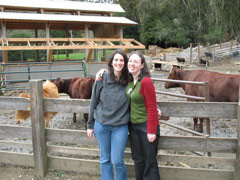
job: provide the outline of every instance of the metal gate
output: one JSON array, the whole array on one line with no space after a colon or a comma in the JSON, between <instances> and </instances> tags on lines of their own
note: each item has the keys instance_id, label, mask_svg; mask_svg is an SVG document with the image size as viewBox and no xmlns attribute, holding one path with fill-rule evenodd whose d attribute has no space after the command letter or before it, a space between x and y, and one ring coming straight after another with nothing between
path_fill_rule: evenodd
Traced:
<instances>
[{"instance_id":1,"label":"metal gate","mask_svg":"<svg viewBox=\"0 0 240 180\"><path fill-rule=\"evenodd\" d=\"M86 66L85 61L63 61L59 62L36 62L14 63L6 63L0 64L0 70L1 70L0 74L1 84L0 82L1 91L18 90L24 90L29 89L28 84L29 80L35 79L48 80L53 80L57 78L58 77L64 78L81 77L86 77L87 75L86 70Z\"/></svg>"}]
</instances>

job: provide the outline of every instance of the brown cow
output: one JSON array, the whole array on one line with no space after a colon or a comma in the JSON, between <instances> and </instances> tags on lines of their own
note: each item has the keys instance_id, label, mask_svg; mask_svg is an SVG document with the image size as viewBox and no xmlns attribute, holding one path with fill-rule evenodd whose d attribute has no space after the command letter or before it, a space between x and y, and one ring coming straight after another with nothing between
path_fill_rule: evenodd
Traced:
<instances>
[{"instance_id":1,"label":"brown cow","mask_svg":"<svg viewBox=\"0 0 240 180\"><path fill-rule=\"evenodd\" d=\"M59 98L58 90L55 84L49 81L46 81L43 85L43 97L46 98ZM22 121L27 119L30 115L30 111L28 109L27 111L23 110L17 110L16 113L16 123L20 123ZM45 127L48 127L49 125L50 119L58 113L56 112L45 112L44 115L45 123ZM22 93L18 95L20 96L18 97L30 98L30 96L28 94Z\"/></svg>"},{"instance_id":2,"label":"brown cow","mask_svg":"<svg viewBox=\"0 0 240 180\"><path fill-rule=\"evenodd\" d=\"M69 95L71 97L69 98L85 99L89 99L91 98L92 88L95 80L91 77L75 77L77 78L65 79L58 78L54 81L53 81L58 88L58 92L61 93L65 93ZM84 116L85 121L87 122L88 118L88 114L85 113ZM76 113L74 113L73 116L73 122L76 122ZM86 122L85 128L87 128L87 124Z\"/></svg>"},{"instance_id":3,"label":"brown cow","mask_svg":"<svg viewBox=\"0 0 240 180\"><path fill-rule=\"evenodd\" d=\"M240 76L238 75L234 75L222 74L217 72L213 72L204 70L181 70L178 68L173 68L171 72L169 74L168 79L181 80L189 81L193 81L208 82L209 90L209 101L214 102L237 102L238 100L238 93L240 80ZM180 87L184 90L186 95L198 96L203 97L205 96L205 91L203 86L192 85L188 84L183 84L172 82L166 82L165 84L165 88L171 88ZM204 119L200 118L200 124L199 131L203 133L203 120ZM198 121L197 122L197 118L194 118L194 130L196 130ZM190 101L194 101L196 100L188 99Z\"/></svg>"}]
</instances>

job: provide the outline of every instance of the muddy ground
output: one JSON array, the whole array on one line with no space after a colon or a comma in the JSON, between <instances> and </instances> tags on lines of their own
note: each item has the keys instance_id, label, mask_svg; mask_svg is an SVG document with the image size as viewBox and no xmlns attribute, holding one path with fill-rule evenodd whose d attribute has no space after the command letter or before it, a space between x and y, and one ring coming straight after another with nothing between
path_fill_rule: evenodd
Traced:
<instances>
[{"instance_id":1,"label":"muddy ground","mask_svg":"<svg viewBox=\"0 0 240 180\"><path fill-rule=\"evenodd\" d=\"M0 180L16 180L20 179L27 180L35 180L42 178L35 177L33 168L11 166L0 164ZM236 120L230 119L226 119L219 118L215 119L211 119L211 136L216 137L236 137ZM83 116L80 114L77 115L77 123L72 123L72 113L58 113L52 120L51 128L84 130L84 123ZM67 180L65 179L74 180L96 180L101 179L99 176L69 172L57 171L49 171L45 178L42 179L48 180ZM210 66L207 68L210 70L231 74L240 74L240 66L236 65L240 60L228 60L217 62L210 62ZM15 112L10 110L0 110L0 124L4 124L15 125ZM168 122L177 125L182 126L186 128L193 129L193 123L191 118L171 118ZM161 135L191 135L189 134L175 129L162 124L161 127ZM180 100L185 101L185 99L180 99L175 97L171 97L162 95L157 95L157 99L160 101L171 100ZM153 71L152 73L154 77L160 77L162 78L167 77L168 72L160 71ZM206 67L195 63L192 65L186 65L185 69L206 69ZM163 83L155 82L155 86L157 90L167 90L163 87ZM32 120L28 119L20 125L22 126L30 126L31 121ZM179 89L171 89L167 91L183 93L183 90ZM212 154L212 156L228 156L232 157L232 154ZM9 95L13 96L18 93L8 92L4 95ZM64 94L60 94L64 98L69 98ZM5 147L0 147L0 150L6 150ZM170 153L165 151L160 151L160 153ZM9 151L17 151L15 150L7 149ZM183 153L181 152L170 152L173 153ZM191 152L189 152L183 152L187 154Z\"/></svg>"}]
</instances>

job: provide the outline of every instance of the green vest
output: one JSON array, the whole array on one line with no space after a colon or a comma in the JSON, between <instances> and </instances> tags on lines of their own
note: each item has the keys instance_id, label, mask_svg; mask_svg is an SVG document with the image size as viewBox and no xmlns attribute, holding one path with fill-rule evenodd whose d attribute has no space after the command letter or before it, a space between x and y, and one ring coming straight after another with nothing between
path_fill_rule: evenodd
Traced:
<instances>
[{"instance_id":1,"label":"green vest","mask_svg":"<svg viewBox=\"0 0 240 180\"><path fill-rule=\"evenodd\" d=\"M133 82L129 82L127 87L126 89L126 93L130 106L130 122L133 123L133 124L146 122L147 118L147 114L145 104L144 106L144 102L141 92L140 94L140 89L142 81L137 81L135 87Z\"/></svg>"}]
</instances>

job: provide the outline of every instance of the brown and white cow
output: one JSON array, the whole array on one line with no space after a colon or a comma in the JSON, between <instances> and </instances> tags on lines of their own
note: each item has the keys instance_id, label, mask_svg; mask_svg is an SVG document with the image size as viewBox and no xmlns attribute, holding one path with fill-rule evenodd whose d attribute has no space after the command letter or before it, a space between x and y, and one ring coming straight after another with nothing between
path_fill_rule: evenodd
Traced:
<instances>
[{"instance_id":1,"label":"brown and white cow","mask_svg":"<svg viewBox=\"0 0 240 180\"><path fill-rule=\"evenodd\" d=\"M57 78L54 82L53 80L54 84L58 87L58 92L61 93L65 93L69 95L71 97L69 98L85 99L89 99L91 98L92 90L93 85L95 81L95 79L91 77L74 77L76 78L65 79ZM84 118L87 123L88 118L88 114L86 113L85 112L84 117ZM73 122L76 122L76 113L74 113L73 118ZM85 128L87 128L87 124L86 122Z\"/></svg>"},{"instance_id":2,"label":"brown and white cow","mask_svg":"<svg viewBox=\"0 0 240 180\"><path fill-rule=\"evenodd\" d=\"M169 73L168 78L168 79L179 80L191 81L208 82L209 92L209 101L214 102L237 102L238 100L238 93L240 80L240 76L238 75L221 74L221 73L203 70L181 70L178 68L173 68L171 72ZM171 88L180 87L184 90L186 95L188 95L204 97L205 93L205 91L203 86L192 85L188 84L183 84L172 82L166 82L165 84L165 88ZM200 125L199 130L201 133L203 130L203 120L201 117L200 121ZM194 131L197 127L198 119L194 117ZM188 99L190 101L194 101L196 100Z\"/></svg>"},{"instance_id":3,"label":"brown and white cow","mask_svg":"<svg viewBox=\"0 0 240 180\"><path fill-rule=\"evenodd\" d=\"M59 98L59 95L57 87L55 84L49 81L45 81L47 82L43 83L43 97L46 98ZM16 123L21 123L21 121L26 120L30 115L30 111L26 110L17 110L16 113ZM45 127L48 127L49 125L50 119L58 113L56 112L45 112L44 115L45 123ZM30 98L30 96L29 95L25 93L21 93L20 95L19 93L19 97Z\"/></svg>"}]
</instances>

